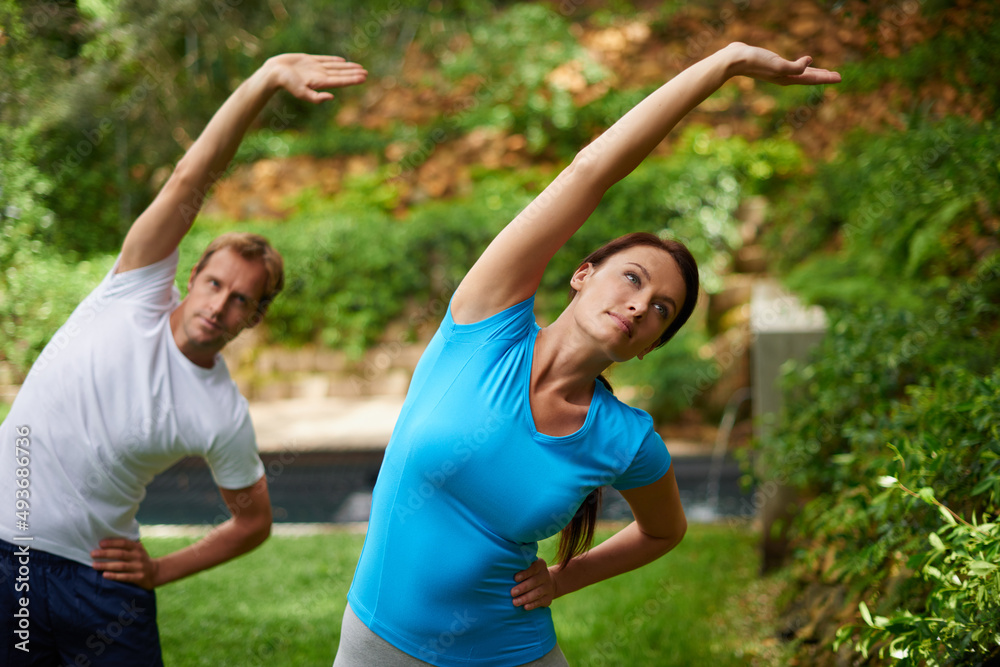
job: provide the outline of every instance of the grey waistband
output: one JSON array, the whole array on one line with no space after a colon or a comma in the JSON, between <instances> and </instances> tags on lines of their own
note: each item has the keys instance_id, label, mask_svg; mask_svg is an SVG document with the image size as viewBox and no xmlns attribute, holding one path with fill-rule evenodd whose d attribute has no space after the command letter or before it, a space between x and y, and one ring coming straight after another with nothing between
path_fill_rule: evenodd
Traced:
<instances>
[{"instance_id":1,"label":"grey waistband","mask_svg":"<svg viewBox=\"0 0 1000 667\"><path fill-rule=\"evenodd\" d=\"M348 604L345 610L342 625L340 643L333 667L425 667L429 664L400 650L370 630L354 613ZM550 652L537 660L527 663L522 667L568 667L568 663L557 644Z\"/></svg>"}]
</instances>

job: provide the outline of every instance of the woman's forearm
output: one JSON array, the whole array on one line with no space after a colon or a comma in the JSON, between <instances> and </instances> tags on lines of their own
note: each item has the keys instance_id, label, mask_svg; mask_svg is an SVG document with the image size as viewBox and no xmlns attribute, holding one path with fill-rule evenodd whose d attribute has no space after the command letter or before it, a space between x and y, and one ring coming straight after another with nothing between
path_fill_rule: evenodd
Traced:
<instances>
[{"instance_id":1,"label":"woman's forearm","mask_svg":"<svg viewBox=\"0 0 1000 667\"><path fill-rule=\"evenodd\" d=\"M583 172L596 181L594 185L604 191L633 171L669 133L683 117L723 85L731 76L737 50L727 47L687 68L647 97L577 155L577 162L588 167Z\"/></svg>"},{"instance_id":2,"label":"woman's forearm","mask_svg":"<svg viewBox=\"0 0 1000 667\"><path fill-rule=\"evenodd\" d=\"M642 532L637 524L633 522L604 542L570 561L564 569L556 565L549 568L555 586L554 599L590 585L632 570L650 563L664 555L679 544L684 534L684 527L679 527L676 533L668 537L655 537Z\"/></svg>"}]
</instances>

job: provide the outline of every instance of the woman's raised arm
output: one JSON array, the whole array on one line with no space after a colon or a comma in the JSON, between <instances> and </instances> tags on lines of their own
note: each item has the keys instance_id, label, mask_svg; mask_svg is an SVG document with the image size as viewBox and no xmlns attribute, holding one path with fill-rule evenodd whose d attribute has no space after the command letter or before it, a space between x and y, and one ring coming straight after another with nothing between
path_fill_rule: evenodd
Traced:
<instances>
[{"instance_id":1,"label":"woman's raised arm","mask_svg":"<svg viewBox=\"0 0 1000 667\"><path fill-rule=\"evenodd\" d=\"M633 171L686 114L720 87L732 76L743 75L783 85L836 83L841 80L838 73L810 67L811 57L788 61L767 50L738 43L733 43L685 70L642 101L592 143L579 152L571 164L497 236L469 272L456 292L452 304L452 313L457 323L475 323L525 299L536 291L546 266L559 248L580 228L597 206L607 189Z\"/></svg>"}]
</instances>

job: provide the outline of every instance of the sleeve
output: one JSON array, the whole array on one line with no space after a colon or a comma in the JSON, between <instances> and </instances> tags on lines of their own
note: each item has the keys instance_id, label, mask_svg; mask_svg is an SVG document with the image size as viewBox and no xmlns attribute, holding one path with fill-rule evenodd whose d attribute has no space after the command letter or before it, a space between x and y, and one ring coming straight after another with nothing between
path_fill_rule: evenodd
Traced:
<instances>
[{"instance_id":1,"label":"sleeve","mask_svg":"<svg viewBox=\"0 0 1000 667\"><path fill-rule=\"evenodd\" d=\"M660 479L670 469L671 457L667 448L661 437L653 428L650 419L650 426L631 463L612 485L616 490L625 490L650 484Z\"/></svg>"},{"instance_id":2,"label":"sleeve","mask_svg":"<svg viewBox=\"0 0 1000 667\"><path fill-rule=\"evenodd\" d=\"M238 426L228 440L219 439L210 447L205 456L215 482L218 487L229 490L246 488L252 485L264 475L265 470L257 450L256 438L249 413L244 403L244 415Z\"/></svg>"},{"instance_id":3,"label":"sleeve","mask_svg":"<svg viewBox=\"0 0 1000 667\"><path fill-rule=\"evenodd\" d=\"M535 296L533 295L527 299L481 321L469 324L456 324L452 316L450 302L439 331L447 341L468 343L484 343L492 340L505 339L521 339L535 324L533 308Z\"/></svg>"},{"instance_id":4,"label":"sleeve","mask_svg":"<svg viewBox=\"0 0 1000 667\"><path fill-rule=\"evenodd\" d=\"M179 296L174 285L179 259L179 251L175 250L168 257L147 266L120 273L115 273L121 258L117 258L114 265L102 282L88 298L110 301L125 301L148 305L160 309L169 308Z\"/></svg>"}]
</instances>

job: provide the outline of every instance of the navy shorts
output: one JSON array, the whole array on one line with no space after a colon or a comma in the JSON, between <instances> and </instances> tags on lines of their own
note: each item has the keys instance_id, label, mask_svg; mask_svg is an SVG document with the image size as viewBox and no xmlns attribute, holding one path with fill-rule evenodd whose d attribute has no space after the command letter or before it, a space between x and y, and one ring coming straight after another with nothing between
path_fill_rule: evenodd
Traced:
<instances>
[{"instance_id":1,"label":"navy shorts","mask_svg":"<svg viewBox=\"0 0 1000 667\"><path fill-rule=\"evenodd\" d=\"M0 665L10 666L97 667L159 667L163 665L156 619L155 593L131 584L108 580L92 567L45 552L30 549L31 542L10 543L0 540Z\"/></svg>"}]
</instances>

